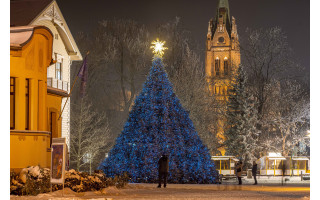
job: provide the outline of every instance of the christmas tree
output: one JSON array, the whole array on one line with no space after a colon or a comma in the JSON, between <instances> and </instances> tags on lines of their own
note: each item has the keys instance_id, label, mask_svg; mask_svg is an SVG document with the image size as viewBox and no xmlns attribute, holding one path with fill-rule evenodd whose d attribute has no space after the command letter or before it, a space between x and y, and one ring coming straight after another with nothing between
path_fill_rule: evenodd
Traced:
<instances>
[{"instance_id":1,"label":"christmas tree","mask_svg":"<svg viewBox=\"0 0 320 200\"><path fill-rule=\"evenodd\" d=\"M257 119L257 115L256 111L254 107L254 101L253 97L249 94L246 88L247 78L246 74L241 65L240 65L235 75L231 86L229 100L227 105L227 109L226 116L228 128L224 134L225 138L226 151L226 155L232 155L241 158L246 166L254 160L257 159L254 154L259 151L257 145L258 135L258 131L256 128Z\"/></svg>"},{"instance_id":2,"label":"christmas tree","mask_svg":"<svg viewBox=\"0 0 320 200\"><path fill-rule=\"evenodd\" d=\"M126 172L130 175L132 182L142 182L155 183L158 179L158 161L162 154L168 155L169 159L169 168L168 183L214 183L216 179L216 172L215 167L208 150L199 137L189 117L188 112L184 110L173 90L173 88L164 69L161 57L155 56L153 60L152 67L140 95L136 98L135 103L130 112L129 117L120 136L116 139L116 144L110 152L108 157L102 162L99 168L103 170L107 176L119 175Z\"/></svg>"}]
</instances>

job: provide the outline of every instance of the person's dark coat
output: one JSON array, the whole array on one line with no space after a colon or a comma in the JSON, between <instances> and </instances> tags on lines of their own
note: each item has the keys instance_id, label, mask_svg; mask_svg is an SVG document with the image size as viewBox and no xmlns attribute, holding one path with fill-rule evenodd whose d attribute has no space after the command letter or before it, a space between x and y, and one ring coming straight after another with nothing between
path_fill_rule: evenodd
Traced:
<instances>
[{"instance_id":1,"label":"person's dark coat","mask_svg":"<svg viewBox=\"0 0 320 200\"><path fill-rule=\"evenodd\" d=\"M254 164L252 168L252 175L255 176L256 176L257 172L257 164Z\"/></svg>"},{"instance_id":2,"label":"person's dark coat","mask_svg":"<svg viewBox=\"0 0 320 200\"><path fill-rule=\"evenodd\" d=\"M159 172L164 173L168 173L169 169L169 158L167 156L163 156L159 159L158 164L159 168Z\"/></svg>"},{"instance_id":3,"label":"person's dark coat","mask_svg":"<svg viewBox=\"0 0 320 200\"><path fill-rule=\"evenodd\" d=\"M286 172L286 166L283 162L282 167L282 172L283 174L282 175L284 176Z\"/></svg>"},{"instance_id":4,"label":"person's dark coat","mask_svg":"<svg viewBox=\"0 0 320 200\"><path fill-rule=\"evenodd\" d=\"M240 163L237 163L236 168L236 175L237 177L241 177L242 173L242 169L243 165L240 161Z\"/></svg>"}]
</instances>

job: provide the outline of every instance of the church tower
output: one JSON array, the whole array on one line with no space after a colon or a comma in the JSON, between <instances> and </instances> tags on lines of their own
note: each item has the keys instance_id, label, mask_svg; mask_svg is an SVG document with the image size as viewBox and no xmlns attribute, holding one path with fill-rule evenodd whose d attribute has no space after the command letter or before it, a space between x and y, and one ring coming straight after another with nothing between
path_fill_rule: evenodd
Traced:
<instances>
[{"instance_id":1,"label":"church tower","mask_svg":"<svg viewBox=\"0 0 320 200\"><path fill-rule=\"evenodd\" d=\"M239 37L238 37L236 21L234 17L230 18L230 12L228 0L219 0L214 21L212 18L209 22L206 44L206 54L205 69L207 80L209 84L209 88L210 96L214 97L220 105L225 105L228 100L228 94L233 74L239 66L240 62L240 56ZM223 135L225 127L225 119L220 118L217 123L213 125L216 134L218 138L221 143L225 140ZM224 155L225 151L224 148L220 148L221 155Z\"/></svg>"}]
</instances>

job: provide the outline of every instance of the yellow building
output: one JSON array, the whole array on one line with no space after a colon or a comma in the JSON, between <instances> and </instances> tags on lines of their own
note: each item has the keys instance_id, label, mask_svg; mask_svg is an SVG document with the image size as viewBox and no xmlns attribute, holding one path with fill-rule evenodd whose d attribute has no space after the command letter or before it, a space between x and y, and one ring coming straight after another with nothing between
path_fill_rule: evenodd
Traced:
<instances>
[{"instance_id":1,"label":"yellow building","mask_svg":"<svg viewBox=\"0 0 320 200\"><path fill-rule=\"evenodd\" d=\"M49 111L48 103L47 84L47 68L52 61L52 52L53 36L50 30L42 26L26 26L22 27L16 27L10 28L10 168L17 170L30 166L39 165L42 167L50 167L50 147L51 137Z\"/></svg>"},{"instance_id":2,"label":"yellow building","mask_svg":"<svg viewBox=\"0 0 320 200\"><path fill-rule=\"evenodd\" d=\"M44 26L52 32L53 36L52 58L54 60L47 69L47 78L48 96L47 101L49 109L48 111L49 115L49 120L58 117L59 121L52 120L53 126L49 129L52 133L54 137L65 137L68 148L70 145L70 98L67 102L67 95L70 91L70 83L71 81L70 76L71 66L73 61L82 61L82 56L73 37L65 19L56 1L54 0L20 0L18 1L10 1L10 27L19 26ZM59 117L59 112L64 108L60 118ZM55 123L58 125L56 129Z\"/></svg>"},{"instance_id":3,"label":"yellow building","mask_svg":"<svg viewBox=\"0 0 320 200\"><path fill-rule=\"evenodd\" d=\"M219 0L216 13L216 16L214 20L212 18L209 22L206 44L206 55L205 70L209 86L210 95L214 96L220 105L225 105L228 99L228 94L232 77L233 72L239 67L240 61L240 53L239 40L237 31L237 27L234 16L230 21L230 12L228 0ZM215 132L221 143L225 140L223 135L225 127L225 118L220 118L217 123L213 125ZM220 148L221 155L225 154L224 148Z\"/></svg>"}]
</instances>

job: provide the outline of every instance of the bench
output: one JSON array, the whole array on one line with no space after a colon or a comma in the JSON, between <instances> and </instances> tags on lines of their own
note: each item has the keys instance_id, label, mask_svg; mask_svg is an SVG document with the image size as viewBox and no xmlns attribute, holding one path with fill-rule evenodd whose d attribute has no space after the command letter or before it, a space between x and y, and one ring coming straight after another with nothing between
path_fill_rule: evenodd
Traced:
<instances>
[{"instance_id":1,"label":"bench","mask_svg":"<svg viewBox=\"0 0 320 200\"><path fill-rule=\"evenodd\" d=\"M301 174L301 181L304 180L310 180L310 174Z\"/></svg>"},{"instance_id":2,"label":"bench","mask_svg":"<svg viewBox=\"0 0 320 200\"><path fill-rule=\"evenodd\" d=\"M236 179L237 177L234 175L223 175L222 178L224 180Z\"/></svg>"}]
</instances>

